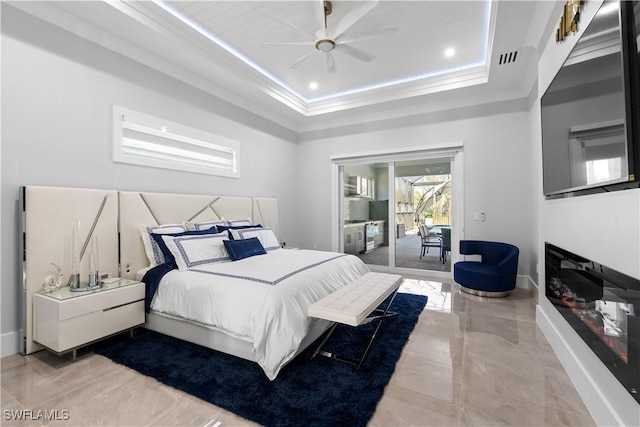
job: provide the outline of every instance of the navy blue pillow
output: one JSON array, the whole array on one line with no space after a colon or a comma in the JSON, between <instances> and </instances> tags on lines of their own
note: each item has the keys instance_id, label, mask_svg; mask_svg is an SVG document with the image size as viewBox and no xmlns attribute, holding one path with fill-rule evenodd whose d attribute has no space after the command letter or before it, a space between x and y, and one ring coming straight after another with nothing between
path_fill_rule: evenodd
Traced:
<instances>
[{"instance_id":1,"label":"navy blue pillow","mask_svg":"<svg viewBox=\"0 0 640 427\"><path fill-rule=\"evenodd\" d=\"M239 240L225 240L223 242L232 261L234 261L253 256L266 254L267 252L260 242L258 238L254 236L254 238Z\"/></svg>"},{"instance_id":2,"label":"navy blue pillow","mask_svg":"<svg viewBox=\"0 0 640 427\"><path fill-rule=\"evenodd\" d=\"M165 260L165 263L170 262L175 264L175 259L162 238L164 236L169 236L173 237L177 236L194 235L219 234L219 232L216 226L212 226L211 228L203 230L185 231L186 232L162 234L158 233L150 233L150 236L155 240L164 256Z\"/></svg>"}]
</instances>

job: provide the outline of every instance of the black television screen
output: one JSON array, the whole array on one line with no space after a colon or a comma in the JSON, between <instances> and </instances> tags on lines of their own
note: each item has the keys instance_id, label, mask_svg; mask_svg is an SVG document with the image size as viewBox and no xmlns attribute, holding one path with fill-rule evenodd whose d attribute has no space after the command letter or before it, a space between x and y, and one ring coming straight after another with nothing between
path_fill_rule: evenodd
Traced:
<instances>
[{"instance_id":1,"label":"black television screen","mask_svg":"<svg viewBox=\"0 0 640 427\"><path fill-rule=\"evenodd\" d=\"M541 99L542 142L543 160L543 189L545 196L554 197L570 194L585 194L598 191L608 191L640 185L639 135L638 112L639 101L637 24L640 12L638 2L605 1L585 30Z\"/></svg>"}]
</instances>

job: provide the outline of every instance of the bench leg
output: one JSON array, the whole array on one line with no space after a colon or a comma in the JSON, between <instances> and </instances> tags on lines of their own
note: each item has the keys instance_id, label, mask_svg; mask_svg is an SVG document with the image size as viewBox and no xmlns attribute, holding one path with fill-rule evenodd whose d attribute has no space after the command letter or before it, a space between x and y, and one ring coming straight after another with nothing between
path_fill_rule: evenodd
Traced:
<instances>
[{"instance_id":1,"label":"bench leg","mask_svg":"<svg viewBox=\"0 0 640 427\"><path fill-rule=\"evenodd\" d=\"M334 322L333 326L331 327L329 331L325 336L325 337L320 344L316 350L311 358L313 358L312 359L316 357L316 355L320 354L322 349L330 337L333 333L338 324L339 323Z\"/></svg>"},{"instance_id":2,"label":"bench leg","mask_svg":"<svg viewBox=\"0 0 640 427\"><path fill-rule=\"evenodd\" d=\"M384 318L393 316L397 314L396 312L390 312L389 309L397 294L397 288L390 298L389 302L383 310L376 309L377 312L383 312L380 315L367 317L361 325L368 323L376 319L378 322L362 356L356 360L342 357L333 353L328 352L321 350L324 346L337 327L338 323L335 323L331 328L314 353L312 359L317 355L327 357L346 363L350 364L355 366L355 370L359 369L364 361L369 351L378 332Z\"/></svg>"}]
</instances>

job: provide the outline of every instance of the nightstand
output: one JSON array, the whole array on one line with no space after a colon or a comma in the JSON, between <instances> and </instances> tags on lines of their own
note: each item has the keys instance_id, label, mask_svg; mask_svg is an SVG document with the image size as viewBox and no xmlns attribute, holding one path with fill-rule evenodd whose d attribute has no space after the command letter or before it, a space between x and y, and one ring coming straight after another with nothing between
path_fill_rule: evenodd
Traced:
<instances>
[{"instance_id":1,"label":"nightstand","mask_svg":"<svg viewBox=\"0 0 640 427\"><path fill-rule=\"evenodd\" d=\"M104 285L98 290L83 292L71 292L67 286L50 293L40 291L34 295L34 340L51 351L60 354L72 351L75 360L77 348L95 341L140 325L145 322L144 302L145 286L143 282L121 279Z\"/></svg>"}]
</instances>

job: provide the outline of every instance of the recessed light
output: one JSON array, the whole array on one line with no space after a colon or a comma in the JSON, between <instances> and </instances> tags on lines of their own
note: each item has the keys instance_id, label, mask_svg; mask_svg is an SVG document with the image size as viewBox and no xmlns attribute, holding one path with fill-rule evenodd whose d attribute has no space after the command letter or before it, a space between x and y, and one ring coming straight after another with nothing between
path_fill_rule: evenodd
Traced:
<instances>
[{"instance_id":1,"label":"recessed light","mask_svg":"<svg viewBox=\"0 0 640 427\"><path fill-rule=\"evenodd\" d=\"M309 88L313 90L317 89L318 87L318 83L316 82L312 82L309 84Z\"/></svg>"},{"instance_id":2,"label":"recessed light","mask_svg":"<svg viewBox=\"0 0 640 427\"><path fill-rule=\"evenodd\" d=\"M455 50L452 48L447 48L446 50L445 48L444 55L447 57L451 57L455 54Z\"/></svg>"}]
</instances>

